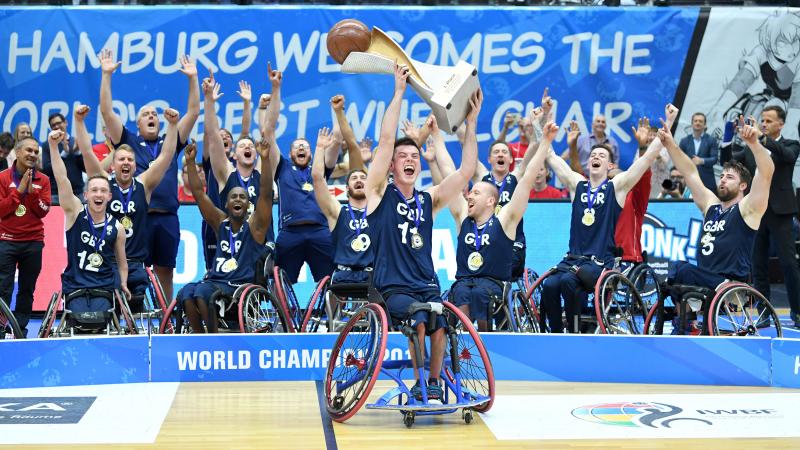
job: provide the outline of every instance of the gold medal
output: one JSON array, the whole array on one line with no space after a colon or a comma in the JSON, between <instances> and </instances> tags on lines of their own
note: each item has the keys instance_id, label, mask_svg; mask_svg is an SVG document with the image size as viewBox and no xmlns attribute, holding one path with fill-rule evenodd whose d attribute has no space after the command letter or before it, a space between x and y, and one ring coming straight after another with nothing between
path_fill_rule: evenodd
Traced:
<instances>
[{"instance_id":1,"label":"gold medal","mask_svg":"<svg viewBox=\"0 0 800 450\"><path fill-rule=\"evenodd\" d=\"M422 236L418 233L414 233L411 237L411 245L413 249L419 249L423 247L424 243Z\"/></svg>"},{"instance_id":2,"label":"gold medal","mask_svg":"<svg viewBox=\"0 0 800 450\"><path fill-rule=\"evenodd\" d=\"M253 202L250 202L248 208L247 214L248 218L254 212L255 206Z\"/></svg>"},{"instance_id":3,"label":"gold medal","mask_svg":"<svg viewBox=\"0 0 800 450\"><path fill-rule=\"evenodd\" d=\"M712 235L710 233L706 233L704 234L703 234L700 241L702 245L705 245L711 242L713 239Z\"/></svg>"},{"instance_id":4,"label":"gold medal","mask_svg":"<svg viewBox=\"0 0 800 450\"><path fill-rule=\"evenodd\" d=\"M479 270L482 266L484 261L482 255L478 252L474 250L468 257L467 263L468 267L471 271L475 271Z\"/></svg>"},{"instance_id":5,"label":"gold medal","mask_svg":"<svg viewBox=\"0 0 800 450\"><path fill-rule=\"evenodd\" d=\"M362 241L357 237L351 241L351 249L356 252L360 252L364 250Z\"/></svg>"},{"instance_id":6,"label":"gold medal","mask_svg":"<svg viewBox=\"0 0 800 450\"><path fill-rule=\"evenodd\" d=\"M237 261L233 258L230 258L225 261L221 267L222 272L224 273L228 273L233 271L237 269L238 265Z\"/></svg>"},{"instance_id":7,"label":"gold medal","mask_svg":"<svg viewBox=\"0 0 800 450\"><path fill-rule=\"evenodd\" d=\"M123 216L120 221L120 222L125 230L129 230L132 228L133 224L132 220L127 216Z\"/></svg>"},{"instance_id":8,"label":"gold medal","mask_svg":"<svg viewBox=\"0 0 800 450\"><path fill-rule=\"evenodd\" d=\"M495 208L495 212L494 213L495 215L499 215L500 211L502 210L502 206L498 204Z\"/></svg>"},{"instance_id":9,"label":"gold medal","mask_svg":"<svg viewBox=\"0 0 800 450\"><path fill-rule=\"evenodd\" d=\"M595 218L594 214L590 212L591 211L587 209L582 217L582 223L586 226L591 226L595 223Z\"/></svg>"},{"instance_id":10,"label":"gold medal","mask_svg":"<svg viewBox=\"0 0 800 450\"><path fill-rule=\"evenodd\" d=\"M17 217L21 217L25 215L27 210L25 206L21 204L16 208L15 214Z\"/></svg>"},{"instance_id":11,"label":"gold medal","mask_svg":"<svg viewBox=\"0 0 800 450\"><path fill-rule=\"evenodd\" d=\"M313 191L313 187L311 183L306 182L304 183L303 183L301 187L302 189L303 190L308 192Z\"/></svg>"},{"instance_id":12,"label":"gold medal","mask_svg":"<svg viewBox=\"0 0 800 450\"><path fill-rule=\"evenodd\" d=\"M96 252L91 254L88 257L88 261L91 267L98 268L102 265L103 261L103 258L101 254Z\"/></svg>"}]
</instances>

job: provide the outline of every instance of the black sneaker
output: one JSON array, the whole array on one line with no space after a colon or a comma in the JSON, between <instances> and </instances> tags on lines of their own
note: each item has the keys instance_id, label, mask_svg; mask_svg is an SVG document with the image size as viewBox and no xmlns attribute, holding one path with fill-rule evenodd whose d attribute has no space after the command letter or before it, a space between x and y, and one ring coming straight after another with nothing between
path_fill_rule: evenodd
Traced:
<instances>
[{"instance_id":1,"label":"black sneaker","mask_svg":"<svg viewBox=\"0 0 800 450\"><path fill-rule=\"evenodd\" d=\"M412 387L410 391L412 396L416 401L421 402L422 402L422 391L418 380Z\"/></svg>"},{"instance_id":2,"label":"black sneaker","mask_svg":"<svg viewBox=\"0 0 800 450\"><path fill-rule=\"evenodd\" d=\"M442 404L443 392L442 388L437 380L431 379L427 386L427 397L429 403L438 404Z\"/></svg>"}]
</instances>

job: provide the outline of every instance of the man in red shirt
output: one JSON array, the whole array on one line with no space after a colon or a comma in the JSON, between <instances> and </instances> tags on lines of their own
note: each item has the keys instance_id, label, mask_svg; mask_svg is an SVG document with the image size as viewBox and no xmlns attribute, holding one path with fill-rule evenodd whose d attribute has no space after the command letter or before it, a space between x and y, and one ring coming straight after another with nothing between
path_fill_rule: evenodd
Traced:
<instances>
[{"instance_id":1,"label":"man in red shirt","mask_svg":"<svg viewBox=\"0 0 800 450\"><path fill-rule=\"evenodd\" d=\"M548 184L550 177L549 169L545 166L541 166L538 170L534 183L533 188L530 192L529 197L530 200L539 199L561 199L566 198L567 194L564 192Z\"/></svg>"},{"instance_id":2,"label":"man in red shirt","mask_svg":"<svg viewBox=\"0 0 800 450\"><path fill-rule=\"evenodd\" d=\"M0 297L10 303L12 297L15 272L19 269L18 288L14 314L25 337L32 307L34 288L41 270L44 241L44 228L43 219L49 211L51 202L50 179L35 169L39 159L39 144L35 139L28 137L19 140L14 147L16 158L14 165L0 173Z\"/></svg>"}]
</instances>

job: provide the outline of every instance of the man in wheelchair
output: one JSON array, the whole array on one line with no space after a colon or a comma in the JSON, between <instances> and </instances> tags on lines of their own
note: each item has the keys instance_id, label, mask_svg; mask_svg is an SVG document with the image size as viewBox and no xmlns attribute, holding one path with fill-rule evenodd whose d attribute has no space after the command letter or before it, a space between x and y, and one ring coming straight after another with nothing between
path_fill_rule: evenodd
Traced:
<instances>
[{"instance_id":1,"label":"man in wheelchair","mask_svg":"<svg viewBox=\"0 0 800 450\"><path fill-rule=\"evenodd\" d=\"M456 281L450 291L452 302L457 306L472 320L478 321L478 331L488 331L494 304L504 301L505 284L512 280L512 254L518 226L528 205L528 195L559 128L552 121L544 126L542 139L533 157L517 182L517 186L508 203L498 211L499 191L494 182L482 181L474 184L466 199L460 196L450 202L450 210L459 228L456 259L457 263ZM436 162L443 173L450 173L449 166L454 166L446 148L436 147Z\"/></svg>"},{"instance_id":2,"label":"man in wheelchair","mask_svg":"<svg viewBox=\"0 0 800 450\"><path fill-rule=\"evenodd\" d=\"M659 130L659 138L665 145L676 167L683 175L687 185L693 191L693 200L704 216L702 231L698 244L697 266L686 262L679 262L670 267L668 285L689 285L714 290L727 280L745 281L750 277L753 243L762 217L767 209L770 186L774 168L774 163L769 152L760 141L762 133L756 125L745 124L744 119L740 118L738 133L751 150L756 161L757 169L753 177L740 162L729 162L724 165L716 193L705 187L700 179L696 166L678 147L668 127ZM680 304L680 300L674 298L676 305ZM745 194L749 186L749 193Z\"/></svg>"},{"instance_id":3,"label":"man in wheelchair","mask_svg":"<svg viewBox=\"0 0 800 450\"><path fill-rule=\"evenodd\" d=\"M569 188L572 199L572 206L569 249L567 255L558 265L556 269L543 283L542 304L551 332L560 333L564 331L561 299L563 298L568 330L577 333L581 331L580 314L587 297L586 292L591 290L603 270L613 267L615 256L615 229L628 193L637 183L658 156L662 146L657 138L648 147L647 151L631 165L629 169L618 174L611 181L608 176L613 160L610 147L600 144L594 146L591 150L588 169L588 180L582 175L573 171L568 164L551 150L547 158L547 162L565 186ZM669 103L664 109L669 127L677 116L677 108Z\"/></svg>"},{"instance_id":4,"label":"man in wheelchair","mask_svg":"<svg viewBox=\"0 0 800 450\"><path fill-rule=\"evenodd\" d=\"M107 323L113 312L115 287L119 287L126 297L131 297L127 285L128 269L125 250L126 237L124 228L106 209L112 197L110 183L106 175L99 174L91 175L86 183L84 195L86 206L74 194L62 159L59 154L58 145L64 135L62 130L51 131L48 137L50 147L52 168L57 185L61 206L64 212L68 261L67 266L62 275L62 290L65 302L65 309L72 313L67 317L79 325L83 322L96 325L98 329Z\"/></svg>"},{"instance_id":5,"label":"man in wheelchair","mask_svg":"<svg viewBox=\"0 0 800 450\"><path fill-rule=\"evenodd\" d=\"M189 183L203 218L217 233L217 248L212 268L207 272L202 281L185 285L178 294L177 299L186 315L194 333L202 333L204 329L211 333L218 331L215 306L209 302L218 290L224 295L231 296L239 285L254 282L257 262L268 248L264 246L267 232L271 228L272 214L272 173L269 156L269 144L262 142L257 146L261 161L260 194L254 211L247 220L249 204L248 194L243 187L235 187L230 190L225 205L227 212L218 209L203 190L202 183L195 168L196 148L195 144L189 144L185 150Z\"/></svg>"}]
</instances>

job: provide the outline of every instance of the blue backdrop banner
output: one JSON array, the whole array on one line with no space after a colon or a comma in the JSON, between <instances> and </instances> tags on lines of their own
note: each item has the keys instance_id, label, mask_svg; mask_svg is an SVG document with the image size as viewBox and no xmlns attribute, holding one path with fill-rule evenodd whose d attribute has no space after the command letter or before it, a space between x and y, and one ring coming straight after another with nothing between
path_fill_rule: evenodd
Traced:
<instances>
[{"instance_id":1,"label":"blue backdrop banner","mask_svg":"<svg viewBox=\"0 0 800 450\"><path fill-rule=\"evenodd\" d=\"M221 125L239 134L243 103L236 93L239 79L251 82L255 97L270 90L266 72L267 61L284 72L283 107L277 132L285 152L290 139L298 136L313 137L321 126L331 126L330 97L344 93L348 102L346 113L358 139L368 135L377 141L380 121L392 91L392 79L384 75L343 75L326 50L327 31L341 19L354 18L387 31L414 60L451 67L461 58L476 66L486 98L478 124L481 154L486 157L487 145L499 134L505 112L524 113L539 102L545 86L558 100L554 120L563 127L556 141L564 142L564 125L576 119L584 133L590 132L592 115L605 114L609 133L621 143L623 167L631 162L636 145L629 131L639 117L647 116L654 120L663 115L664 104L674 98L700 9L696 8L475 8L275 6L258 7L48 8L5 7L0 12L0 81L0 123L5 131L24 121L32 125L35 138L46 139L48 114L60 112L70 117L77 104L86 103L98 111L100 72L97 52L109 47L122 63L113 78L114 108L126 125L134 129L137 110L147 104L186 111L187 85L177 58L187 53L196 59L202 77L212 68L226 93L217 106ZM420 124L428 114L428 106L409 90L401 116ZM99 114L91 113L88 128L98 141L103 141ZM204 129L201 115L194 137ZM516 128L507 138L517 139Z\"/></svg>"}]
</instances>

